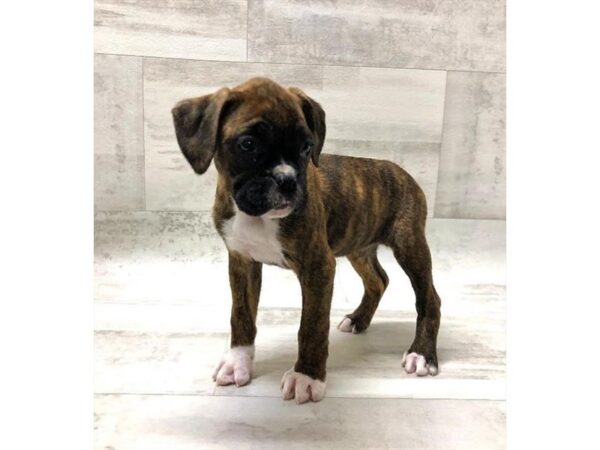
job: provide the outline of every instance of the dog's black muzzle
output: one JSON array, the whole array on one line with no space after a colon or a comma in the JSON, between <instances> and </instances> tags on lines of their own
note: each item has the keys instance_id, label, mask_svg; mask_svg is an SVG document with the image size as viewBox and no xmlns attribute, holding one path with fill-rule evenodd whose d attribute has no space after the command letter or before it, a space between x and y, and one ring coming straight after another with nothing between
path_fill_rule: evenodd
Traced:
<instances>
[{"instance_id":1,"label":"dog's black muzzle","mask_svg":"<svg viewBox=\"0 0 600 450\"><path fill-rule=\"evenodd\" d=\"M260 216L270 211L289 207L293 207L297 199L299 190L296 177L288 175L279 174L275 176L266 176L253 178L243 183L235 190L234 199L239 209L245 213L252 216Z\"/></svg>"}]
</instances>

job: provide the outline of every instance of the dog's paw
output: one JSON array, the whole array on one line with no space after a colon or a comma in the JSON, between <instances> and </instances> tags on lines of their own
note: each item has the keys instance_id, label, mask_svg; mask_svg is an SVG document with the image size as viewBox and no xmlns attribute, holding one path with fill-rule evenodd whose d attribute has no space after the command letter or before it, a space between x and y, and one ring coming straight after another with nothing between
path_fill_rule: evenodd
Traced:
<instances>
[{"instance_id":1,"label":"dog's paw","mask_svg":"<svg viewBox=\"0 0 600 450\"><path fill-rule=\"evenodd\" d=\"M402 365L408 374L415 372L419 376L431 375L434 376L438 373L438 367L433 362L427 363L425 356L415 352L410 353L406 352L403 354Z\"/></svg>"},{"instance_id":2,"label":"dog's paw","mask_svg":"<svg viewBox=\"0 0 600 450\"><path fill-rule=\"evenodd\" d=\"M234 347L225 352L221 360L215 370L213 376L213 380L220 386L230 385L235 383L238 387L247 384L251 378L253 370L254 346L241 346Z\"/></svg>"},{"instance_id":3,"label":"dog's paw","mask_svg":"<svg viewBox=\"0 0 600 450\"><path fill-rule=\"evenodd\" d=\"M317 402L323 399L325 395L326 382L316 379L301 373L296 372L293 368L284 373L281 383L282 396L285 401L294 398L297 404L301 404L310 400L316 402Z\"/></svg>"},{"instance_id":4,"label":"dog's paw","mask_svg":"<svg viewBox=\"0 0 600 450\"><path fill-rule=\"evenodd\" d=\"M361 327L359 323L356 319L352 319L346 316L342 320L337 327L340 331L345 332L350 332L354 334L358 334L364 332L367 327Z\"/></svg>"},{"instance_id":5,"label":"dog's paw","mask_svg":"<svg viewBox=\"0 0 600 450\"><path fill-rule=\"evenodd\" d=\"M357 333L354 331L355 329L351 319L348 317L344 317L340 323L337 326L338 329L343 332L350 332Z\"/></svg>"}]
</instances>

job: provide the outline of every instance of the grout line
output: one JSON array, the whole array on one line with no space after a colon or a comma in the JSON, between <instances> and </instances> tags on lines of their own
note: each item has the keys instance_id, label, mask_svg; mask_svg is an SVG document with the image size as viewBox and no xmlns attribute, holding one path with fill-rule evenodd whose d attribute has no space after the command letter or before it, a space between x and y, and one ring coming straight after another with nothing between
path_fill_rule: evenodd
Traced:
<instances>
[{"instance_id":1,"label":"grout line","mask_svg":"<svg viewBox=\"0 0 600 450\"><path fill-rule=\"evenodd\" d=\"M326 398L333 399L356 400L415 400L420 401L427 400L442 401L440 400L455 401L479 401L502 402L506 401L505 397L501 398L479 397L427 397L391 396L384 397L382 396L371 396L367 395L363 396L354 396L332 395L326 394ZM221 393L214 396L217 398L225 397L226 398L270 398L279 399L282 397L276 394L268 395L250 394L238 395L226 393Z\"/></svg>"},{"instance_id":2,"label":"grout line","mask_svg":"<svg viewBox=\"0 0 600 450\"><path fill-rule=\"evenodd\" d=\"M212 210L141 210L119 209L113 210L95 210L94 215L109 213L146 213L165 214L163 213L172 214L190 213L197 214L210 214ZM485 217L481 218L471 217L440 217L432 216L427 218L432 221L432 219L439 220L476 221L502 222L506 222L506 218L501 218ZM436 192L436 198L437 196L437 190Z\"/></svg>"},{"instance_id":3,"label":"grout line","mask_svg":"<svg viewBox=\"0 0 600 450\"><path fill-rule=\"evenodd\" d=\"M479 70L459 69L442 69L440 70L445 70L447 72L455 72L460 73L464 72L473 73L492 74L495 74L506 75L506 71L491 71Z\"/></svg>"},{"instance_id":4,"label":"grout line","mask_svg":"<svg viewBox=\"0 0 600 450\"><path fill-rule=\"evenodd\" d=\"M249 14L250 4L250 0L248 0L246 3L247 10L246 13L246 58L246 62L248 62L248 47L249 47L248 43L248 39L249 31L248 33L249 21Z\"/></svg>"},{"instance_id":5,"label":"grout line","mask_svg":"<svg viewBox=\"0 0 600 450\"><path fill-rule=\"evenodd\" d=\"M402 70L414 70L438 72L460 72L479 73L502 74L506 74L506 71L488 71L480 70L458 69L430 68L390 66L363 65L359 64L338 64L316 63L275 62L271 62L250 60L245 61L241 60L231 61L233 60L200 59L173 57L145 55L137 55L122 53L96 52L97 55L114 55L134 57L140 57L164 60L171 60L190 61L216 63L228 63L251 64L276 65L308 66L327 67L340 67L363 68L381 69Z\"/></svg>"},{"instance_id":6,"label":"grout line","mask_svg":"<svg viewBox=\"0 0 600 450\"><path fill-rule=\"evenodd\" d=\"M199 392L188 392L190 393L183 392L181 393L157 392L104 392L94 392L94 395L103 396L116 396L114 395L123 396L177 396L186 397L190 396L205 397L210 397L211 394Z\"/></svg>"},{"instance_id":7,"label":"grout line","mask_svg":"<svg viewBox=\"0 0 600 450\"><path fill-rule=\"evenodd\" d=\"M142 129L143 151L143 210L147 212L147 204L146 181L146 146L145 123L145 87L144 83L145 73L145 58L141 57L142 68L141 75L141 84L142 106Z\"/></svg>"},{"instance_id":8,"label":"grout line","mask_svg":"<svg viewBox=\"0 0 600 450\"><path fill-rule=\"evenodd\" d=\"M142 210L120 209L111 209L107 210L98 210L94 212L101 213L189 213L208 214L212 213L212 209L200 210L166 210L148 209Z\"/></svg>"},{"instance_id":9,"label":"grout line","mask_svg":"<svg viewBox=\"0 0 600 450\"><path fill-rule=\"evenodd\" d=\"M364 400L379 400L396 401L400 400L417 401L429 400L436 401L460 401L462 402L469 401L502 402L506 402L506 398L476 398L438 397L424 397L392 396L388 397L376 396L336 396L326 395L326 399L334 399L353 400L357 401ZM94 392L94 396L134 396L165 397L169 396L174 397L213 397L211 394L198 392L198 393L191 392L175 393L163 392L165 393L155 392L144 393L128 392ZM214 398L265 399L281 399L281 395L239 395L224 393L214 396Z\"/></svg>"},{"instance_id":10,"label":"grout line","mask_svg":"<svg viewBox=\"0 0 600 450\"><path fill-rule=\"evenodd\" d=\"M435 202L433 208L432 218L439 218L437 215L437 208L439 196L440 189L440 174L442 166L442 153L444 138L444 132L446 128L445 124L446 116L446 111L448 92L448 71L446 71L446 76L444 90L444 101L442 119L442 127L440 137L440 142L438 164L438 169L436 177L436 181Z\"/></svg>"}]
</instances>

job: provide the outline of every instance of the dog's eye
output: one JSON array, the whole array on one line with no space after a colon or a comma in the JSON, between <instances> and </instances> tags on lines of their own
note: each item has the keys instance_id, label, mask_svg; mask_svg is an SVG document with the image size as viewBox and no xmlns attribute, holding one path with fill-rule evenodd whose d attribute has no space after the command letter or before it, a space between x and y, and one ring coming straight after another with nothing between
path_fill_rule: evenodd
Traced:
<instances>
[{"instance_id":1,"label":"dog's eye","mask_svg":"<svg viewBox=\"0 0 600 450\"><path fill-rule=\"evenodd\" d=\"M243 137L239 142L238 147L244 152L253 152L256 148L256 144L255 140L251 137Z\"/></svg>"},{"instance_id":2,"label":"dog's eye","mask_svg":"<svg viewBox=\"0 0 600 450\"><path fill-rule=\"evenodd\" d=\"M306 141L303 145L300 152L302 156L307 157L310 153L312 149L313 145L312 142Z\"/></svg>"}]
</instances>

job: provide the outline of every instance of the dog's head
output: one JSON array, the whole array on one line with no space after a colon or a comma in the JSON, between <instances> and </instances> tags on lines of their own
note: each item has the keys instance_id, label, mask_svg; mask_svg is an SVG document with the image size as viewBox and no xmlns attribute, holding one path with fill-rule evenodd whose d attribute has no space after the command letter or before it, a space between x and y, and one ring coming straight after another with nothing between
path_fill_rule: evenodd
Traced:
<instances>
[{"instance_id":1,"label":"dog's head","mask_svg":"<svg viewBox=\"0 0 600 450\"><path fill-rule=\"evenodd\" d=\"M303 201L306 191L306 180L307 166L311 162L317 166L325 137L325 114L320 105L297 88L285 88L266 78L254 78L233 89L223 88L212 94L181 101L172 110L178 143L184 155L196 173L203 174L208 168L213 158L218 172L231 180L232 196L238 208L251 216L284 217Z\"/></svg>"}]
</instances>

